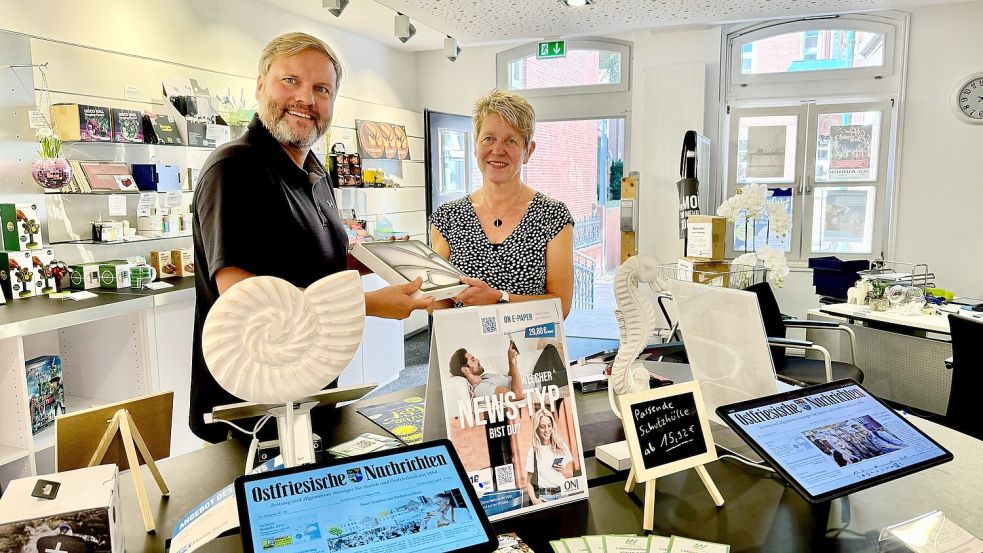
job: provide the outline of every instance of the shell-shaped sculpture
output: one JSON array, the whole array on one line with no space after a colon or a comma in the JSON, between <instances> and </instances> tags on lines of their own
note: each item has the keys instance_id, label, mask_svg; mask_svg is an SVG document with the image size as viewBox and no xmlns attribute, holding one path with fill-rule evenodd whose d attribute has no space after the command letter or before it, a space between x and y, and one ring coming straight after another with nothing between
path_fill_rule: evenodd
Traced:
<instances>
[{"instance_id":1,"label":"shell-shaped sculpture","mask_svg":"<svg viewBox=\"0 0 983 553\"><path fill-rule=\"evenodd\" d=\"M364 328L365 306L360 277L356 271L345 271L320 279L303 292L285 280L268 276L257 276L241 281L222 294L212 307L203 328L202 339L203 354L209 370L222 387L243 400L261 403L285 403L316 393L335 380L346 367L359 346Z\"/></svg>"}]
</instances>

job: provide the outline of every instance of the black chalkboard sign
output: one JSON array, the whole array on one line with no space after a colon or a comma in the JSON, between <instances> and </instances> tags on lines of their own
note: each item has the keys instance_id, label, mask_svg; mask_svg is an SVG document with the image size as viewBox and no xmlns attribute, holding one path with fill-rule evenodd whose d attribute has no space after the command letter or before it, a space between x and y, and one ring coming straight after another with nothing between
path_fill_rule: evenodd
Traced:
<instances>
[{"instance_id":1,"label":"black chalkboard sign","mask_svg":"<svg viewBox=\"0 0 983 553\"><path fill-rule=\"evenodd\" d=\"M629 395L621 397L622 422L629 445L633 467L638 475L638 481L643 481L707 463L716 459L703 402L697 382L688 382Z\"/></svg>"}]
</instances>

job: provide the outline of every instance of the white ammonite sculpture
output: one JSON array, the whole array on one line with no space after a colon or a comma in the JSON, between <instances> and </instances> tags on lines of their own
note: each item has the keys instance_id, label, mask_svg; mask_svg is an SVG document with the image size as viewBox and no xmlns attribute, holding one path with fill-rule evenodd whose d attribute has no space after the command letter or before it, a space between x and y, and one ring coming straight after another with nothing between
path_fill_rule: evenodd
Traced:
<instances>
[{"instance_id":1,"label":"white ammonite sculpture","mask_svg":"<svg viewBox=\"0 0 983 553\"><path fill-rule=\"evenodd\" d=\"M286 403L317 393L337 378L346 367L359 346L363 332L365 315L364 296L359 275L356 271L344 271L321 279L302 291L285 280L268 276L257 276L240 281L220 296L211 309L203 327L202 348L207 367L221 386L243 400L261 403Z\"/></svg>"}]
</instances>

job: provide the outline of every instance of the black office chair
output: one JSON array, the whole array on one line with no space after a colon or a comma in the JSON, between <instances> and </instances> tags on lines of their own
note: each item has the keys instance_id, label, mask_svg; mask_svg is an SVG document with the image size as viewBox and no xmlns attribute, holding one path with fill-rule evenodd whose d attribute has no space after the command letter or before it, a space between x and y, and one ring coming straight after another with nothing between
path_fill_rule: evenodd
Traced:
<instances>
[{"instance_id":1,"label":"black office chair","mask_svg":"<svg viewBox=\"0 0 983 553\"><path fill-rule=\"evenodd\" d=\"M952 383L946 415L943 421L945 425L970 436L983 440L983 418L980 417L978 408L979 394L983 381L983 322L977 319L955 314L948 314L953 355L951 360L952 377Z\"/></svg>"},{"instance_id":2,"label":"black office chair","mask_svg":"<svg viewBox=\"0 0 983 553\"><path fill-rule=\"evenodd\" d=\"M783 316L769 283L765 282L745 288L757 295L763 321L768 338L777 375L783 379L802 384L816 384L848 378L863 383L864 373L856 366L856 339L852 329L847 326L830 321L800 320L788 319ZM828 351L824 348L809 341L786 338L788 328L804 328L818 330L833 330L847 333L851 341L851 363L833 361ZM785 354L788 348L817 351L823 355L824 359L812 359L801 357L792 357Z\"/></svg>"}]
</instances>

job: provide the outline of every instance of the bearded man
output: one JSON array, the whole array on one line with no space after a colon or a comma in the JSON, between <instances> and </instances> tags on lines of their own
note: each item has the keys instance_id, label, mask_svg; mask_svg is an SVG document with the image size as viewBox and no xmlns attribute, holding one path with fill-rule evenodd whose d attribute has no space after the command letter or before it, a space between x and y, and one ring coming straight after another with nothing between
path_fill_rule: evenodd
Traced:
<instances>
[{"instance_id":1,"label":"bearded man","mask_svg":"<svg viewBox=\"0 0 983 553\"><path fill-rule=\"evenodd\" d=\"M280 277L303 289L322 277L348 269L348 239L334 199L333 186L323 165L311 151L311 146L323 137L329 126L343 71L337 55L322 41L305 33L289 33L273 39L261 52L255 95L259 109L243 136L214 150L202 168L192 204L196 275L196 310L193 345L190 428L205 441L217 442L226 439L229 427L219 424L205 424L202 416L216 406L242 401L218 385L206 366L201 347L201 334L208 312L219 296L239 281L259 274ZM392 286L364 294L367 315L398 319L406 318L414 309L427 309L433 300L412 297L422 284L420 279L403 286ZM314 411L315 432L325 424Z\"/></svg>"}]
</instances>

